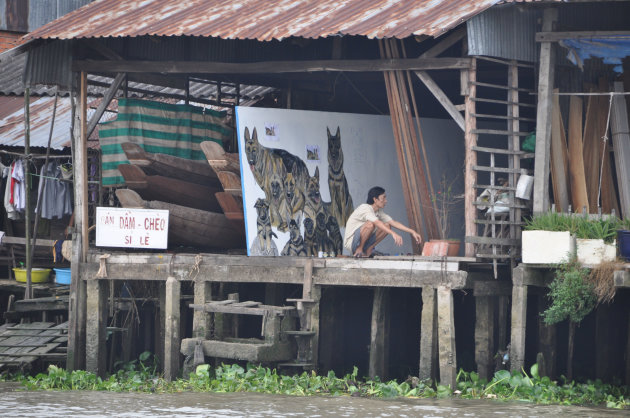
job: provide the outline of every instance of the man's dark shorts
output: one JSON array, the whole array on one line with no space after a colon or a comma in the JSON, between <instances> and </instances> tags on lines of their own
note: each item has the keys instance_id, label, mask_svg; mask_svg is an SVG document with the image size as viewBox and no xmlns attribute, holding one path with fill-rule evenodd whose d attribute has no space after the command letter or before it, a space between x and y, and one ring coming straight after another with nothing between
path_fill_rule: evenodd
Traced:
<instances>
[{"instance_id":1,"label":"man's dark shorts","mask_svg":"<svg viewBox=\"0 0 630 418\"><path fill-rule=\"evenodd\" d=\"M361 228L357 228L354 233L353 237L352 246L352 254L354 254L359 245L361 241L360 232ZM376 229L370 236L367 240L363 247L362 252L365 252L370 246L374 245L376 238Z\"/></svg>"}]
</instances>

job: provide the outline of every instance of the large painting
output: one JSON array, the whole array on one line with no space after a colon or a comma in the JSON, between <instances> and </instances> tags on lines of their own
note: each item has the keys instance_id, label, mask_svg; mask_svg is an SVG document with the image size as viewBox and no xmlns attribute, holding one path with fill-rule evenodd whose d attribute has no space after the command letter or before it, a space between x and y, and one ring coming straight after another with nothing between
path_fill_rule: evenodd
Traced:
<instances>
[{"instance_id":1,"label":"large painting","mask_svg":"<svg viewBox=\"0 0 630 418\"><path fill-rule=\"evenodd\" d=\"M236 114L248 251L249 255L275 256L280 255L317 256L319 251L329 254L350 254L343 246L344 224L356 206L366 202L368 190L374 186L381 186L387 191L388 203L384 211L398 221L408 224L390 116L367 115L243 107L237 107ZM411 242L408 234L402 234L404 241L403 247L396 247L392 238L388 237L377 247L379 251L393 255L411 253Z\"/></svg>"}]
</instances>

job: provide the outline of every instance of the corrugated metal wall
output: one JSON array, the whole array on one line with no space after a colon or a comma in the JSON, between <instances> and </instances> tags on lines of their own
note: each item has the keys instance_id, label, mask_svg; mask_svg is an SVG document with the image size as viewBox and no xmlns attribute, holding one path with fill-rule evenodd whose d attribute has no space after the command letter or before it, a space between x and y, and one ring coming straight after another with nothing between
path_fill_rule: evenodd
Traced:
<instances>
[{"instance_id":1,"label":"corrugated metal wall","mask_svg":"<svg viewBox=\"0 0 630 418\"><path fill-rule=\"evenodd\" d=\"M469 55L481 55L530 62L537 62L538 56L535 39L535 35L537 28L537 19L540 13L539 9L512 5L496 6L470 19L467 23L468 45Z\"/></svg>"},{"instance_id":2,"label":"corrugated metal wall","mask_svg":"<svg viewBox=\"0 0 630 418\"><path fill-rule=\"evenodd\" d=\"M72 78L73 74L71 70L72 57L71 54L72 51L71 42L50 42L29 51L26 65L23 80L25 86L34 86L38 84L56 85L63 90L70 89L72 85Z\"/></svg>"}]
</instances>

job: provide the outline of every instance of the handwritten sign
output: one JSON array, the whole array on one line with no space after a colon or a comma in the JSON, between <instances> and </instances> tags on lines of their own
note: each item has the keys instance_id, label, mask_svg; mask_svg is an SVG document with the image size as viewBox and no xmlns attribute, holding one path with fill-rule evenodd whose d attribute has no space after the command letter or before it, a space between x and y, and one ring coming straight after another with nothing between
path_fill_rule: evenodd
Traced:
<instances>
[{"instance_id":1,"label":"handwritten sign","mask_svg":"<svg viewBox=\"0 0 630 418\"><path fill-rule=\"evenodd\" d=\"M167 249L167 243L169 214L168 210L141 209L97 207L96 214L96 246L111 247L144 248Z\"/></svg>"}]
</instances>

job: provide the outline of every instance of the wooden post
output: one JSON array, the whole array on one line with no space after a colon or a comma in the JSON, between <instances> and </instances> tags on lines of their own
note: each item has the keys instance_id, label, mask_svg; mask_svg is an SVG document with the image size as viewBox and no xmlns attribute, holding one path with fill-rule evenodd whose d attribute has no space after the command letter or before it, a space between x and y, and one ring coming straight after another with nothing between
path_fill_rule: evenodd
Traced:
<instances>
[{"instance_id":1,"label":"wooden post","mask_svg":"<svg viewBox=\"0 0 630 418\"><path fill-rule=\"evenodd\" d=\"M627 332L626 353L625 355L626 361L625 379L625 383L626 385L630 385L630 312L629 311L628 316L627 325L628 323Z\"/></svg>"},{"instance_id":2,"label":"wooden post","mask_svg":"<svg viewBox=\"0 0 630 418\"><path fill-rule=\"evenodd\" d=\"M436 343L434 336L436 313L436 292L435 288L429 287L422 287L422 294L421 328L420 343L419 376L421 380L431 379L436 377L435 369L437 365L433 361L433 350Z\"/></svg>"},{"instance_id":3,"label":"wooden post","mask_svg":"<svg viewBox=\"0 0 630 418\"><path fill-rule=\"evenodd\" d=\"M201 310L194 310L193 317L192 333L194 338L210 339L211 333L211 314L204 312ZM202 305L212 300L211 283L209 282L196 279L194 285L194 304L198 305Z\"/></svg>"},{"instance_id":4,"label":"wooden post","mask_svg":"<svg viewBox=\"0 0 630 418\"><path fill-rule=\"evenodd\" d=\"M494 297L490 296L475 296L475 303L476 312L475 321L475 356L477 367L477 371L481 379L489 379L493 374L494 364L493 360L494 348Z\"/></svg>"},{"instance_id":5,"label":"wooden post","mask_svg":"<svg viewBox=\"0 0 630 418\"><path fill-rule=\"evenodd\" d=\"M533 202L533 213L543 213L549 209L549 187L551 131L552 99L552 91L554 86L555 62L554 46L552 42L541 42L539 69L538 100L537 108L535 160ZM542 31L551 32L558 15L558 10L554 8L548 8L544 10Z\"/></svg>"},{"instance_id":6,"label":"wooden post","mask_svg":"<svg viewBox=\"0 0 630 418\"><path fill-rule=\"evenodd\" d=\"M456 367L457 363L456 358L454 315L453 295L450 287L440 286L437 290L438 331L440 382L443 385L449 385L452 389L456 389Z\"/></svg>"},{"instance_id":7,"label":"wooden post","mask_svg":"<svg viewBox=\"0 0 630 418\"><path fill-rule=\"evenodd\" d=\"M155 330L155 352L158 353L161 358L165 359L166 357L164 341L165 341L166 329L166 303L167 295L166 282L164 282L159 286L158 303L155 307L154 319L156 323L154 328Z\"/></svg>"},{"instance_id":8,"label":"wooden post","mask_svg":"<svg viewBox=\"0 0 630 418\"><path fill-rule=\"evenodd\" d=\"M557 339L556 326L555 324L549 325L545 324L542 317L539 317L539 353L542 354L543 364L539 364L539 372L540 376L546 376L553 379L556 374L556 343ZM538 299L539 311L542 313L548 306L548 298L544 295L540 295Z\"/></svg>"},{"instance_id":9,"label":"wooden post","mask_svg":"<svg viewBox=\"0 0 630 418\"><path fill-rule=\"evenodd\" d=\"M386 378L388 372L387 368L387 344L389 333L388 318L389 320L388 309L389 289L380 287L374 289L374 294L372 312L369 360L369 376L373 379L378 376L382 379Z\"/></svg>"},{"instance_id":10,"label":"wooden post","mask_svg":"<svg viewBox=\"0 0 630 418\"><path fill-rule=\"evenodd\" d=\"M178 377L180 366L180 346L181 342L179 330L180 330L180 311L181 289L181 283L173 276L167 278L166 285L165 318L164 345L164 351L165 355L164 364L164 375L166 380L170 381Z\"/></svg>"},{"instance_id":11,"label":"wooden post","mask_svg":"<svg viewBox=\"0 0 630 418\"><path fill-rule=\"evenodd\" d=\"M498 296L498 349L503 350L507 347L508 341L508 332L509 324L507 323L508 313L508 306L509 300L507 296Z\"/></svg>"},{"instance_id":12,"label":"wooden post","mask_svg":"<svg viewBox=\"0 0 630 418\"><path fill-rule=\"evenodd\" d=\"M102 377L105 376L107 355L106 350L107 305L107 293L105 283L101 280L94 279L87 282L87 300L86 304L87 310L86 345L86 370L97 374Z\"/></svg>"},{"instance_id":13,"label":"wooden post","mask_svg":"<svg viewBox=\"0 0 630 418\"><path fill-rule=\"evenodd\" d=\"M464 200L465 220L465 237L477 237L476 212L476 208L474 204L476 197L476 191L474 187L477 178L476 173L473 168L477 163L476 153L472 148L477 145L477 134L473 133L476 128L476 108L474 100L476 96L476 59L472 58L470 69L466 71L468 75L466 90L467 94L465 98L465 182ZM469 257L475 256L475 244L466 242L465 247L465 255Z\"/></svg>"},{"instance_id":14,"label":"wooden post","mask_svg":"<svg viewBox=\"0 0 630 418\"><path fill-rule=\"evenodd\" d=\"M339 318L344 318L344 306L345 300L341 294L342 288L333 286L320 290L323 294L320 299L320 328L323 332L319 335L321 343L319 349L318 364L322 370L331 370L340 365L339 353L342 352L343 342L343 328L339 322Z\"/></svg>"},{"instance_id":15,"label":"wooden post","mask_svg":"<svg viewBox=\"0 0 630 418\"><path fill-rule=\"evenodd\" d=\"M512 291L511 341L510 354L510 360L511 370L516 370L520 371L524 364L525 348L526 320L527 294L527 285L514 285ZM516 267L514 274L523 271Z\"/></svg>"},{"instance_id":16,"label":"wooden post","mask_svg":"<svg viewBox=\"0 0 630 418\"><path fill-rule=\"evenodd\" d=\"M610 342L610 305L605 304L601 304L595 309L596 323L595 335L596 353L596 377L606 382L610 380L611 374L610 361L611 357Z\"/></svg>"},{"instance_id":17,"label":"wooden post","mask_svg":"<svg viewBox=\"0 0 630 418\"><path fill-rule=\"evenodd\" d=\"M310 293L311 298L314 302L310 312L310 330L315 333L311 339L311 348L313 368L317 371L319 362L319 346L320 324L320 312L321 290L321 286L312 286Z\"/></svg>"},{"instance_id":18,"label":"wooden post","mask_svg":"<svg viewBox=\"0 0 630 418\"><path fill-rule=\"evenodd\" d=\"M73 150L74 194L75 201L74 214L75 229L74 227L71 279L71 290L69 308L68 350L66 367L70 370L85 369L86 295L86 283L82 280L80 272L81 263L86 261L88 246L88 224L87 213L88 208L87 195L87 144L86 131L87 109L87 74L83 71L80 75L80 93L79 108L76 112L76 102L73 136Z\"/></svg>"},{"instance_id":19,"label":"wooden post","mask_svg":"<svg viewBox=\"0 0 630 418\"><path fill-rule=\"evenodd\" d=\"M27 160L23 160L24 180L26 181L25 186L25 236L26 280L26 287L24 295L24 299L30 299L33 297L32 282L32 254L35 250L31 244L31 216L30 185L29 176L30 168ZM25 87L24 108L25 138L24 153L26 157L30 154L30 87Z\"/></svg>"}]
</instances>

